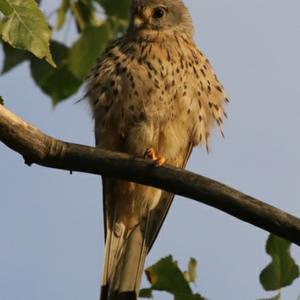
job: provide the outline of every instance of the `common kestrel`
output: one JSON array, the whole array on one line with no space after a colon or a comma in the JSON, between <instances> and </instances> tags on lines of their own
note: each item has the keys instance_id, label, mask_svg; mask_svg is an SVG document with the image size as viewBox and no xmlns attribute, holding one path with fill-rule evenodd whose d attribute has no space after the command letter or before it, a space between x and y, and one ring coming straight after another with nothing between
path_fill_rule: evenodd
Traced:
<instances>
[{"instance_id":1,"label":"common kestrel","mask_svg":"<svg viewBox=\"0 0 300 300\"><path fill-rule=\"evenodd\" d=\"M153 168L165 163L184 168L194 146L201 144L208 145L211 129L215 124L221 129L225 114L224 108L227 98L222 87L205 56L197 48L193 39L193 27L191 17L186 7L181 0L132 0L129 26L125 35L115 40L106 50L91 73L88 83L88 93L95 120L95 129L96 143L98 147L114 151L129 153L138 157L144 157L154 160ZM145 259L156 238L172 202L174 195L158 189L103 176L103 195L106 245L101 296L101 300L128 299L136 299L138 295Z\"/></svg>"}]
</instances>

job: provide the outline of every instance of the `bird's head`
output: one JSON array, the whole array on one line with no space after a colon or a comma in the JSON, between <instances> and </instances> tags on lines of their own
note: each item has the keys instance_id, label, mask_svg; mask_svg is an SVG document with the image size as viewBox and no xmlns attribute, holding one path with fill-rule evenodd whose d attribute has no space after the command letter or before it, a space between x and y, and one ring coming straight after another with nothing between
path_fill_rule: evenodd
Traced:
<instances>
[{"instance_id":1,"label":"bird's head","mask_svg":"<svg viewBox=\"0 0 300 300\"><path fill-rule=\"evenodd\" d=\"M184 32L191 35L193 34L193 29L192 20L190 15L187 9L182 0L132 0L131 10L130 15L130 21L129 30L135 32L144 30L161 32L166 31L177 31Z\"/></svg>"}]
</instances>

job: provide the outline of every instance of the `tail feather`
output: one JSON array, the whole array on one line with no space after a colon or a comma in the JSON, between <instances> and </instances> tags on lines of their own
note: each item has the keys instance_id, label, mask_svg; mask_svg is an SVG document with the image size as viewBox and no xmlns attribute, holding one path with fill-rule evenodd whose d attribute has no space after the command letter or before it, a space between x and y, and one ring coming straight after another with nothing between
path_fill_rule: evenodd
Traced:
<instances>
[{"instance_id":1,"label":"tail feather","mask_svg":"<svg viewBox=\"0 0 300 300\"><path fill-rule=\"evenodd\" d=\"M149 249L149 240L152 235L149 231L153 219L151 211L153 203L153 199L159 200L161 194L160 190L131 183L127 183L117 180L105 178L105 191L104 195L106 208L105 212L106 224L105 265L104 263L101 300L111 300L123 298L133 300L137 299L143 271L146 256ZM121 195L121 199L119 202L117 197Z\"/></svg>"},{"instance_id":2,"label":"tail feather","mask_svg":"<svg viewBox=\"0 0 300 300\"><path fill-rule=\"evenodd\" d=\"M121 236L116 236L114 232L108 230L107 235L107 239L105 253L105 263L103 275L103 280L102 295L101 300L109 300L120 299L121 295L125 297L124 299L136 300L137 298L145 260L147 252L143 229L139 224L127 232L124 230Z\"/></svg>"}]
</instances>

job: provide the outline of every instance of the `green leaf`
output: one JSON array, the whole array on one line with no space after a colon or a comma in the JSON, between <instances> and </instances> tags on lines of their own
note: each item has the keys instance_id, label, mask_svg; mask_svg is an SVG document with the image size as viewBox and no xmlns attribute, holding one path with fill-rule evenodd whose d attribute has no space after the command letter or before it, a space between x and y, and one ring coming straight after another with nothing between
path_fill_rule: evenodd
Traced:
<instances>
[{"instance_id":1,"label":"green leaf","mask_svg":"<svg viewBox=\"0 0 300 300\"><path fill-rule=\"evenodd\" d=\"M4 98L3 100L2 96L0 96L0 105L4 105Z\"/></svg>"},{"instance_id":2,"label":"green leaf","mask_svg":"<svg viewBox=\"0 0 300 300\"><path fill-rule=\"evenodd\" d=\"M74 76L69 69L67 63L66 65L67 58L69 55L69 48L57 42L52 42L51 49L56 60L59 66L56 69L52 68L44 62L33 58L31 61L31 70L32 76L39 87L47 94L51 97L54 105L58 103L62 100L67 98L76 92L80 87L82 82L76 78Z\"/></svg>"},{"instance_id":3,"label":"green leaf","mask_svg":"<svg viewBox=\"0 0 300 300\"><path fill-rule=\"evenodd\" d=\"M260 300L280 300L281 298L281 294L279 293L273 297L269 298L257 299Z\"/></svg>"},{"instance_id":4,"label":"green leaf","mask_svg":"<svg viewBox=\"0 0 300 300\"><path fill-rule=\"evenodd\" d=\"M103 7L105 11L106 15L111 16L115 16L115 17L127 20L128 18L129 9L130 5L130 0L97 0Z\"/></svg>"},{"instance_id":5,"label":"green leaf","mask_svg":"<svg viewBox=\"0 0 300 300\"><path fill-rule=\"evenodd\" d=\"M23 50L19 50L12 47L8 44L3 42L4 60L2 71L2 74L7 72L19 64L27 60L31 57L28 52L27 52Z\"/></svg>"},{"instance_id":6,"label":"green leaf","mask_svg":"<svg viewBox=\"0 0 300 300\"><path fill-rule=\"evenodd\" d=\"M186 294L176 294L174 300L204 300L206 299L201 296L202 295L196 294L192 295Z\"/></svg>"},{"instance_id":7,"label":"green leaf","mask_svg":"<svg viewBox=\"0 0 300 300\"><path fill-rule=\"evenodd\" d=\"M148 289L141 289L139 293L139 297L142 298L153 298L152 289L150 288L146 288Z\"/></svg>"},{"instance_id":8,"label":"green leaf","mask_svg":"<svg viewBox=\"0 0 300 300\"><path fill-rule=\"evenodd\" d=\"M57 11L56 20L56 29L59 30L62 28L65 23L66 15L70 7L70 0L62 0L61 4Z\"/></svg>"},{"instance_id":9,"label":"green leaf","mask_svg":"<svg viewBox=\"0 0 300 300\"><path fill-rule=\"evenodd\" d=\"M19 49L27 50L31 52L40 59L45 58L47 62L53 66L55 66L49 47L49 42L51 35L51 30L49 29L47 21L45 17L38 7L36 2L33 0L11 0L6 2L9 6L9 14L4 18L2 26L2 39L8 43L13 47Z\"/></svg>"},{"instance_id":10,"label":"green leaf","mask_svg":"<svg viewBox=\"0 0 300 300\"><path fill-rule=\"evenodd\" d=\"M284 287L291 285L295 279L299 277L299 268L296 264L293 258L291 257L290 252L291 243L284 239L271 234L268 239L267 243L266 248L267 253L272 257L272 262L261 272L260 277L260 281L262 285L265 290L270 291L278 290Z\"/></svg>"},{"instance_id":11,"label":"green leaf","mask_svg":"<svg viewBox=\"0 0 300 300\"><path fill-rule=\"evenodd\" d=\"M191 257L188 265L188 269L185 273L184 271L184 276L187 281L191 283L194 283L196 281L197 277L197 260Z\"/></svg>"},{"instance_id":12,"label":"green leaf","mask_svg":"<svg viewBox=\"0 0 300 300\"><path fill-rule=\"evenodd\" d=\"M99 26L101 22L99 21L97 17L96 12L94 5L92 1L82 0L77 0L76 2L72 2L71 6L71 10L74 17L77 25L79 29L79 31L81 31L88 27L95 26Z\"/></svg>"},{"instance_id":13,"label":"green leaf","mask_svg":"<svg viewBox=\"0 0 300 300\"><path fill-rule=\"evenodd\" d=\"M167 257L162 259L158 262L145 270L148 280L152 285L152 289L156 290L165 291L175 295L179 295L192 296L193 294L191 289L188 283L185 279L181 271L178 267L177 263L173 259L171 255Z\"/></svg>"},{"instance_id":14,"label":"green leaf","mask_svg":"<svg viewBox=\"0 0 300 300\"><path fill-rule=\"evenodd\" d=\"M86 76L89 71L94 65L97 59L105 48L107 44L110 39L111 35L110 29L107 23L105 23L98 27L90 27L84 30L81 36L74 44L71 49L70 53L69 62L69 66L71 71L78 79L82 80Z\"/></svg>"},{"instance_id":15,"label":"green leaf","mask_svg":"<svg viewBox=\"0 0 300 300\"><path fill-rule=\"evenodd\" d=\"M0 0L0 11L5 15L9 15L12 11L12 9L7 0Z\"/></svg>"}]
</instances>

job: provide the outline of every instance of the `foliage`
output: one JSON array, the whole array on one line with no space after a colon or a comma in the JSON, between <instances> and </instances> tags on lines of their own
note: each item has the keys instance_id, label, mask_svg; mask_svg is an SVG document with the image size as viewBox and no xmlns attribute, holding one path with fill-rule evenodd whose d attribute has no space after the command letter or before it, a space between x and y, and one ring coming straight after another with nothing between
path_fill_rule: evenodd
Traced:
<instances>
[{"instance_id":1,"label":"foliage","mask_svg":"<svg viewBox=\"0 0 300 300\"><path fill-rule=\"evenodd\" d=\"M294 259L290 256L290 249L291 243L281 238L274 235L270 235L267 242L266 249L267 253L272 257L272 262L261 272L260 277L260 281L265 290L270 291L278 290L284 287L291 285L295 279L299 277L299 267L295 263Z\"/></svg>"},{"instance_id":2,"label":"foliage","mask_svg":"<svg viewBox=\"0 0 300 300\"><path fill-rule=\"evenodd\" d=\"M54 105L76 93L82 84L89 71L108 43L112 39L125 30L127 26L127 18L129 6L129 0L116 1L106 0L62 0L56 11L56 17L55 24L49 23L35 0L0 0L0 11L4 15L0 20L0 29L3 51L5 55L2 74L10 71L21 63L29 61L32 78L45 94L50 96ZM55 35L58 30L67 29L68 19L74 21L78 35L71 46L55 40Z\"/></svg>"},{"instance_id":3,"label":"foliage","mask_svg":"<svg viewBox=\"0 0 300 300\"><path fill-rule=\"evenodd\" d=\"M37 3L33 0L0 0L0 10L5 16L2 21L1 26L1 38L15 48L19 49L28 50L39 58L45 58L47 62L53 66L55 66L49 47L49 43L51 35L51 31L45 17L38 7Z\"/></svg>"},{"instance_id":4,"label":"foliage","mask_svg":"<svg viewBox=\"0 0 300 300\"><path fill-rule=\"evenodd\" d=\"M281 294L279 293L277 294L273 297L266 299L268 298L260 299L258 300L280 300L281 298Z\"/></svg>"},{"instance_id":5,"label":"foliage","mask_svg":"<svg viewBox=\"0 0 300 300\"><path fill-rule=\"evenodd\" d=\"M153 298L153 291L165 291L173 295L175 300L179 300L183 299L190 300L206 300L199 293L193 293L189 283L195 282L197 276L196 271L197 265L197 261L193 258L191 258L188 266L188 270L184 272L180 270L176 261L173 260L172 256L168 256L160 260L155 264L149 267L145 271L148 280L151 285L149 288L143 289L141 290L140 295L141 298Z\"/></svg>"},{"instance_id":6,"label":"foliage","mask_svg":"<svg viewBox=\"0 0 300 300\"><path fill-rule=\"evenodd\" d=\"M292 257L290 253L291 243L283 238L270 234L266 244L266 252L271 256L272 260L270 264L261 271L260 278L260 282L266 291L278 291L278 295L268 300L276 299L280 299L281 289L290 285L299 277L299 268Z\"/></svg>"},{"instance_id":7,"label":"foliage","mask_svg":"<svg viewBox=\"0 0 300 300\"><path fill-rule=\"evenodd\" d=\"M153 299L153 291L163 291L172 294L175 300L206 300L199 294L193 292L190 284L196 282L197 278L197 261L193 258L190 259L188 266L187 271L181 271L176 261L173 260L172 256L168 256L159 260L159 261L145 270L146 275L151 287L142 289L140 292L140 298L149 298ZM261 300L282 300L281 293L282 288L289 286L299 277L299 268L290 254L291 243L283 239L272 234L269 235L266 246L266 251L272 258L271 263L263 269L260 275L260 281L263 287L267 291L277 291L276 295L270 298L258 299Z\"/></svg>"},{"instance_id":8,"label":"foliage","mask_svg":"<svg viewBox=\"0 0 300 300\"><path fill-rule=\"evenodd\" d=\"M57 104L60 100L68 97L75 93L81 85L81 81L75 77L73 73L69 69L67 60L70 54L70 49L64 45L58 42L52 42L51 46L51 50L55 59L57 63L57 68L53 68L48 64L43 61L34 58L30 59L30 66L31 74L33 78L40 88L47 94L51 96L53 104Z\"/></svg>"},{"instance_id":9,"label":"foliage","mask_svg":"<svg viewBox=\"0 0 300 300\"><path fill-rule=\"evenodd\" d=\"M126 20L127 18L127 13L130 3L130 1L128 0L121 0L123 1L117 0L97 0L105 10L106 14L110 16L114 16L120 19Z\"/></svg>"},{"instance_id":10,"label":"foliage","mask_svg":"<svg viewBox=\"0 0 300 300\"><path fill-rule=\"evenodd\" d=\"M70 51L68 58L68 64L70 70L74 76L80 80L84 79L88 72L93 66L97 58L99 57L105 46L108 42L113 36L108 22L104 22L101 26L94 27L88 27L83 30L79 39L75 42ZM97 41L97 43L94 42Z\"/></svg>"}]
</instances>

